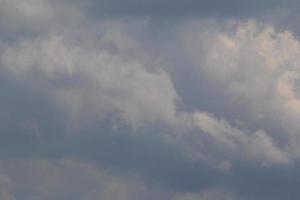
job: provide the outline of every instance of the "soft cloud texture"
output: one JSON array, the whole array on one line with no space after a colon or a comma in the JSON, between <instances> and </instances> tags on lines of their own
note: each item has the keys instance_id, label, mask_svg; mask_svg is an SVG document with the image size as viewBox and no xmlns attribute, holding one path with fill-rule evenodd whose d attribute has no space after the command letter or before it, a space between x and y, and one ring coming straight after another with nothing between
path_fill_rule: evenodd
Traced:
<instances>
[{"instance_id":1,"label":"soft cloud texture","mask_svg":"<svg viewBox=\"0 0 300 200\"><path fill-rule=\"evenodd\" d=\"M76 199L84 199L88 200L92 199L115 200L133 200L144 199L149 200L154 198L161 200L165 199L184 200L196 199L211 200L217 198L228 200L234 200L233 195L220 190L206 190L200 193L183 193L172 191L163 191L156 187L150 186L144 183L142 179L133 175L122 176L118 175L113 175L107 170L96 168L95 166L80 162L70 158L66 158L61 160L50 161L41 159L27 160L10 160L0 165L1 169L1 173L6 173L1 177L0 182L1 186L0 195L4 200L21 199L32 199L36 200L41 199L67 199L71 198ZM16 190L20 192L15 193Z\"/></svg>"},{"instance_id":2,"label":"soft cloud texture","mask_svg":"<svg viewBox=\"0 0 300 200\"><path fill-rule=\"evenodd\" d=\"M166 1L140 2L130 1L54 1L42 0L12 1L0 0L0 131L0 198L5 200L32 199L102 199L106 200L131 199L209 200L298 199L299 167L299 122L300 111L299 80L300 48L298 36L291 30L256 20L246 20L241 18L266 11L271 12L283 5L288 10L295 2L285 3L281 1L245 2L229 1L225 3L204 1L170 2ZM167 21L174 17L182 20ZM120 16L133 17L120 20ZM195 18L183 18L189 15ZM235 17L230 19L223 16Z\"/></svg>"},{"instance_id":3,"label":"soft cloud texture","mask_svg":"<svg viewBox=\"0 0 300 200\"><path fill-rule=\"evenodd\" d=\"M150 191L138 178L132 177L123 177L110 175L107 171L98 169L93 166L71 159L67 159L50 162L46 160L7 161L6 163L1 163L1 173L5 173L7 175L1 177L0 184L2 185L0 194L2 198L6 200L13 199L67 199L71 198L76 199L99 199L99 198L107 200L118 199L142 199L158 198L162 199L161 193L157 190ZM20 192L15 194L15 190Z\"/></svg>"},{"instance_id":4,"label":"soft cloud texture","mask_svg":"<svg viewBox=\"0 0 300 200\"><path fill-rule=\"evenodd\" d=\"M45 0L28 0L24 1L18 0L0 0L0 23L1 29L0 34L2 38L9 40L14 40L19 37L26 36L35 36L39 33L55 32L60 29L67 25L69 29L76 28L76 26L82 22L84 17L82 13L82 4L84 4L84 1L73 4L66 1L61 1L53 0L55 1Z\"/></svg>"},{"instance_id":5,"label":"soft cloud texture","mask_svg":"<svg viewBox=\"0 0 300 200\"><path fill-rule=\"evenodd\" d=\"M102 118L109 114L113 115L115 114L134 126L147 123L155 123L155 121L172 121L176 112L175 103L177 96L169 77L162 69L147 69L147 64L136 59L124 57L123 55L115 54L106 49L101 49L101 44L95 47L69 46L65 43L63 37L55 36L49 38L24 41L14 47L10 47L2 53L3 66L13 73L22 76L36 72L38 76L44 77L44 84L51 88L49 92L53 94L53 98L58 100L62 107L68 107L71 114L76 116L82 115L86 116L91 114Z\"/></svg>"},{"instance_id":6,"label":"soft cloud texture","mask_svg":"<svg viewBox=\"0 0 300 200\"><path fill-rule=\"evenodd\" d=\"M261 162L271 162L280 163L289 161L284 152L275 147L271 138L264 131L260 130L247 137L248 132L231 127L226 121L217 119L204 113L196 112L195 114L177 110L176 103L178 96L168 74L158 67L149 68L141 61L133 60L118 54L111 53L108 48L101 50L101 39L97 47L83 47L84 43L77 46L67 45L63 37L54 36L49 38L23 41L13 47L10 46L3 51L2 58L4 69L18 76L31 77L30 74L43 77L41 84L45 85L48 89L47 93L61 106L61 110L65 109L72 119L81 121L85 118L95 118L104 119L111 115L115 119L120 118L134 128L156 124L180 127L184 129L188 127L208 134L212 140L209 144L215 143L217 149L222 149L229 153L240 152L239 159L245 156ZM203 141L202 134L196 140Z\"/></svg>"},{"instance_id":7,"label":"soft cloud texture","mask_svg":"<svg viewBox=\"0 0 300 200\"><path fill-rule=\"evenodd\" d=\"M200 31L199 43L191 45L188 48L196 65L199 69L199 74L209 77L207 81L216 85L212 86L223 90L219 93L224 97L223 102L228 104L234 111L237 106L244 111L237 114L241 117L246 117L250 121L264 121L267 123L277 122L274 126L279 126L284 130L285 134L280 136L272 135L275 137L283 137L293 143L298 137L296 133L299 129L296 122L298 120L297 107L298 98L295 92L295 86L298 75L299 57L300 48L298 40L291 32L285 31L276 31L273 27L252 22L239 25L234 32L225 30L217 31L211 30L212 34L208 35L206 31ZM195 52L204 52L199 58ZM286 149L292 147L287 144ZM293 154L295 149L289 153Z\"/></svg>"}]
</instances>

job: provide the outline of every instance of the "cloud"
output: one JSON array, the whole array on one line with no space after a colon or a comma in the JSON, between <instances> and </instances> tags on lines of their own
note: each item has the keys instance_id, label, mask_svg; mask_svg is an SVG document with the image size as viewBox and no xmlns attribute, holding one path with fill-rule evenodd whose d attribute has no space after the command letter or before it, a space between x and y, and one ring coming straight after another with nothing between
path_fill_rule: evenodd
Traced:
<instances>
[{"instance_id":1,"label":"cloud","mask_svg":"<svg viewBox=\"0 0 300 200\"><path fill-rule=\"evenodd\" d=\"M52 99L57 99L62 108L67 108L74 118L89 115L93 115L102 118L108 115L115 115L134 126L140 126L141 124L152 123L156 121L172 121L175 116L176 109L175 102L178 97L168 74L158 67L155 69L149 69L148 64L141 60L129 58L122 55L110 52L108 49L102 48L100 42L98 46L85 48L77 45L69 45L65 44L64 37L56 36L52 36L44 39L28 40L22 41L14 46L5 49L2 55L2 64L3 68L20 76L27 76L35 73L39 76L44 77L43 84L50 88L48 92L53 95Z\"/></svg>"},{"instance_id":2,"label":"cloud","mask_svg":"<svg viewBox=\"0 0 300 200\"><path fill-rule=\"evenodd\" d=\"M281 6L283 2L245 2L230 1L225 3L201 1L174 2L97 1L49 1L45 0L11 1L1 0L0 5L0 87L1 91L0 106L0 197L4 199L145 199L170 199L180 200L203 199L298 199L299 133L299 55L300 49L298 37L290 31L285 31L271 25L255 21L223 19L224 16L246 16L237 12L255 13ZM154 17L193 16L213 16L209 19L185 18L181 21L158 23L143 18ZM113 19L121 16L130 16L135 18ZM91 7L97 12L92 18Z\"/></svg>"},{"instance_id":3,"label":"cloud","mask_svg":"<svg viewBox=\"0 0 300 200\"><path fill-rule=\"evenodd\" d=\"M182 129L190 127L200 134L194 134L197 141L202 141L203 134L201 132L207 133L212 140L208 143L217 145L209 151L213 152L217 149L222 149L229 153L228 158L240 159L245 156L252 160L259 160L259 162L282 163L288 162L285 152L279 149L273 144L273 140L262 130L255 131L251 137L246 131L231 127L224 119L220 121L209 115L196 110L194 114L178 110L176 102L179 98L168 73L160 67L153 67L142 60L136 60L119 53L115 53L102 46L102 42L116 44L118 49L121 42L121 49L125 48L124 43L113 39L107 40L106 36L98 41L99 45L84 47L85 43L74 45L62 36L51 36L47 38L22 41L18 44L4 48L2 56L2 63L3 69L19 77L42 77L41 84L48 89L47 93L65 113L75 120L77 125L80 121L89 119L100 120L111 118L118 123L118 119L135 128L143 127L160 126L178 127ZM186 139L181 138L174 142L179 144ZM239 156L230 156L235 152L241 152ZM191 145L191 149L199 147ZM197 154L202 154L200 150Z\"/></svg>"},{"instance_id":4,"label":"cloud","mask_svg":"<svg viewBox=\"0 0 300 200\"><path fill-rule=\"evenodd\" d=\"M214 199L229 200L233 200L237 198L232 194L229 194L223 191L219 190L206 190L206 191L199 193L184 193L178 194L176 195L174 200L209 200Z\"/></svg>"},{"instance_id":5,"label":"cloud","mask_svg":"<svg viewBox=\"0 0 300 200\"><path fill-rule=\"evenodd\" d=\"M247 16L259 13L271 9L286 7L293 8L293 6L297 6L297 2L293 0L288 1L278 0L273 1L269 0L253 1L248 1L242 2L237 0L221 1L211 0L213 1L204 0L197 1L195 0L177 1L164 0L160 1L156 0L152 1L141 0L143 1L131 0L122 1L118 0L101 0L99 1L91 0L90 5L94 15L110 17L132 16L160 18L176 18L184 16L211 16L215 17L242 16Z\"/></svg>"},{"instance_id":6,"label":"cloud","mask_svg":"<svg viewBox=\"0 0 300 200\"><path fill-rule=\"evenodd\" d=\"M70 3L67 1L61 1L53 0L55 1L45 0L25 0L27 1L15 0L10 1L8 0L0 0L0 22L1 30L0 32L1 40L9 41L13 41L23 36L33 37L39 34L47 34L47 32L55 32L68 24L69 29L75 28L79 24L83 22L84 16L82 13L83 6L78 2L75 4Z\"/></svg>"},{"instance_id":7,"label":"cloud","mask_svg":"<svg viewBox=\"0 0 300 200\"><path fill-rule=\"evenodd\" d=\"M168 195L162 193L157 189L148 188L138 177L111 175L108 171L99 169L91 165L68 158L66 158L61 160L51 161L43 159L25 160L9 160L1 164L1 173L5 173L7 175L1 177L0 181L1 187L0 194L1 198L6 200L31 199L64 199L68 198L79 199L99 199L99 198L107 200L130 199L149 199L154 198L163 199L163 197ZM12 191L19 191L16 193Z\"/></svg>"},{"instance_id":8,"label":"cloud","mask_svg":"<svg viewBox=\"0 0 300 200\"><path fill-rule=\"evenodd\" d=\"M195 188L216 187L219 178L226 176L234 170L236 162L245 162L260 166L286 165L292 163L290 150L280 145L280 141L263 128L251 130L253 126L240 127L226 119L222 119L222 113L212 114L195 106L192 112L180 108L180 104L184 104L185 100L177 91L169 68L165 67L153 56L141 48L140 41L126 33L126 28L107 23L102 26L106 29L100 36L93 34L91 38L78 40L73 34L52 34L35 38L27 38L8 44L2 45L1 53L1 70L9 79L8 84L16 82L25 87L25 91L32 91L34 95L33 99L44 97L48 99L47 107L56 109L54 116L62 116L63 126L54 129L55 135L50 131L45 131L53 117L45 115L46 127L41 119L31 113L18 121L19 127L17 131L23 134L26 128L30 133L28 143L40 143L35 147L41 151L41 155L71 155L90 162L115 168L119 164L122 172L132 171L167 188L196 192ZM248 76L248 67L243 71L234 59L240 59L244 62L251 61L258 70L262 68L266 71L279 70L282 64L294 58L293 53L275 57L268 42L261 48L262 41L274 40L267 34L277 34L271 28L265 29L254 39L250 36L256 33L256 23L237 25L238 29L232 38L217 29L210 35L201 35L191 46L188 39L184 40L190 49L186 49L189 59L195 63L196 69L208 76L207 82L211 81L224 92L224 103L237 100L255 110L260 106L260 101L248 103L248 98L260 98L259 94L264 95L264 91L256 91L256 87L252 86L252 76ZM110 141L117 139L107 134L121 134L121 129L125 130L126 137L135 132L141 133L140 138L132 141L148 143L142 140L152 139L153 135L163 142L155 142L147 149L133 146L128 139L123 142L125 155L121 156L117 145L108 148L117 152L106 155L97 151L107 149L100 140ZM284 97L294 98L289 75L280 81L278 87ZM285 48L285 41L295 40L289 33L280 33L277 37L280 42L273 44ZM176 146L174 151L180 155L177 160L173 154L160 155L159 149L163 150L168 147ZM168 173L164 168L172 163L176 173ZM179 180L181 176L188 180L187 186L180 186ZM237 84L233 78L240 73L244 77ZM76 136L75 132L93 132L87 136ZM80 142L87 141L85 149L78 150ZM29 156L37 156L34 149L29 149ZM242 87L250 93L243 94L243 90L235 87ZM242 48L245 44L245 52L236 50L236 48ZM151 162L160 162L160 164L151 166ZM136 161L132 161L132 155L136 155ZM150 162L145 161L142 157L148 157ZM203 52L199 57L194 52ZM193 176L200 180L189 180ZM102 124L98 128L94 122ZM260 113L252 112L254 117ZM192 48L204 48L196 51ZM224 68L220 68L219 64L224 64ZM104 122L109 122L108 126L104 126ZM140 151L140 155L131 151ZM185 33L190 35L189 28ZM90 141L95 139L96 145ZM121 157L125 158L126 162L122 161ZM261 109L262 114L268 115ZM104 134L103 129L109 133ZM103 146L97 147L97 143ZM248 43L254 45L249 47Z\"/></svg>"},{"instance_id":9,"label":"cloud","mask_svg":"<svg viewBox=\"0 0 300 200\"><path fill-rule=\"evenodd\" d=\"M218 30L212 29L198 32L198 37L193 31L190 36L188 31L186 38L197 38L192 40L187 39L187 49L189 56L193 61L201 76L206 82L219 91L222 99L222 104L229 106L232 111L236 110L235 116L242 118L251 123L263 122L284 129L280 136L273 132L271 137L277 138L281 137L282 141L278 143L284 143L285 149L290 149L290 141L298 140L294 133L298 131L299 127L295 123L298 119L297 105L298 99L294 92L298 75L299 56L300 48L298 40L291 32L285 31L277 31L271 26L261 24L253 22L250 22L235 26L234 31L230 30ZM265 129L273 130L266 126ZM295 154L292 150L290 153Z\"/></svg>"},{"instance_id":10,"label":"cloud","mask_svg":"<svg viewBox=\"0 0 300 200\"><path fill-rule=\"evenodd\" d=\"M170 200L190 200L195 199L208 200L212 200L218 197L225 200L231 200L235 199L234 195L218 189L212 190L207 190L197 193L185 193L171 190L169 191L161 190L160 188L146 184L142 178L135 175L128 174L126 175L113 174L108 170L99 168L93 165L70 158L55 160L38 159L20 160L8 160L0 165L1 173L7 174L1 177L0 181L1 187L0 194L3 199L7 200L32 199L36 200L41 199L56 199L60 200L68 198L92 200L90 199L119 200L133 200L142 199L149 200L154 198L161 200L165 199ZM16 193L12 191L20 191Z\"/></svg>"},{"instance_id":11,"label":"cloud","mask_svg":"<svg viewBox=\"0 0 300 200\"><path fill-rule=\"evenodd\" d=\"M275 146L271 137L267 135L268 134L261 130L259 130L253 133L235 128L230 125L224 120L218 120L214 118L214 117L207 113L195 113L194 118L195 127L197 127L202 131L207 134L212 138L212 141L208 142L210 147L215 143L216 147L212 148L219 149L223 152L229 152L230 156L238 154L239 159L254 160L258 160L261 162L266 164L271 163L285 163L289 162L289 158L287 157L286 152L279 149ZM223 158L227 156L223 154ZM200 136L199 141L202 140ZM202 145L205 146L205 144Z\"/></svg>"}]
</instances>

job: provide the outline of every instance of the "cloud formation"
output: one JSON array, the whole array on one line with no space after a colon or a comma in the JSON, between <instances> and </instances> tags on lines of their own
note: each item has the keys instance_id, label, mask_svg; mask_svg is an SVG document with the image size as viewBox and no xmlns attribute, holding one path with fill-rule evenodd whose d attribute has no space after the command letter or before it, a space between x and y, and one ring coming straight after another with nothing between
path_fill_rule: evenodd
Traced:
<instances>
[{"instance_id":1,"label":"cloud formation","mask_svg":"<svg viewBox=\"0 0 300 200\"><path fill-rule=\"evenodd\" d=\"M102 199L106 200L131 199L209 200L298 199L299 161L299 119L300 109L299 82L300 46L298 36L290 30L284 30L273 25L255 20L245 20L240 12L255 13L285 5L287 9L294 4L277 1L247 2L243 5L236 0L223 3L211 1L161 2L111 1L56 1L40 0L14 1L1 0L0 5L0 110L0 198L5 200L34 199ZM160 23L151 20L154 14L157 18L175 16L183 20ZM183 15L198 16L194 18L184 18ZM119 19L120 16L129 16L134 18ZM233 15L234 19L224 18Z\"/></svg>"},{"instance_id":2,"label":"cloud formation","mask_svg":"<svg viewBox=\"0 0 300 200\"><path fill-rule=\"evenodd\" d=\"M112 53L105 49L101 49L101 44L94 47L69 46L64 43L65 38L57 36L50 36L50 38L24 41L14 47L10 47L2 52L3 67L19 76L35 73L39 76L44 77L45 84L49 84L51 94L61 103L63 107L68 107L70 112L77 116L86 113L102 118L109 114L118 113L116 117L120 117L133 126L138 126L145 123L153 123L156 121L171 121L174 116L175 109L175 102L177 95L169 77L162 69L148 69L142 61L127 58L122 55Z\"/></svg>"},{"instance_id":3,"label":"cloud formation","mask_svg":"<svg viewBox=\"0 0 300 200\"><path fill-rule=\"evenodd\" d=\"M272 123L273 126L278 126L284 130L285 136L278 136L274 133L273 137L282 137L282 140L290 140L290 142L297 140L297 136L298 128L295 122L297 121L297 106L298 98L295 94L299 62L299 43L296 37L289 31L277 32L273 27L253 22L238 25L235 32L223 31L217 31L208 36L204 31L200 31L199 44L192 44L188 42L188 48L192 59L202 76L208 76L207 81L215 84L215 87L221 89L224 102L232 105L232 111L237 106L244 112L240 112L240 118L245 113L247 119L253 121L265 121L266 124ZM198 57L194 52L203 51L203 56ZM291 150L288 141L285 148ZM289 152L293 154L296 152Z\"/></svg>"}]
</instances>

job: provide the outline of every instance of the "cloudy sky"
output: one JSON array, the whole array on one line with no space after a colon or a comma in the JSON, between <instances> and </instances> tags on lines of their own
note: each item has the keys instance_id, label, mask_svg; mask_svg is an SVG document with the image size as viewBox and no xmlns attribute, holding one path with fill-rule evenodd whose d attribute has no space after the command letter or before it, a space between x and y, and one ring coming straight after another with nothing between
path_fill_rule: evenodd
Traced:
<instances>
[{"instance_id":1,"label":"cloudy sky","mask_svg":"<svg viewBox=\"0 0 300 200\"><path fill-rule=\"evenodd\" d=\"M298 200L300 196L300 29L300 0L86 0L0 0L0 200L211 200Z\"/></svg>"}]
</instances>

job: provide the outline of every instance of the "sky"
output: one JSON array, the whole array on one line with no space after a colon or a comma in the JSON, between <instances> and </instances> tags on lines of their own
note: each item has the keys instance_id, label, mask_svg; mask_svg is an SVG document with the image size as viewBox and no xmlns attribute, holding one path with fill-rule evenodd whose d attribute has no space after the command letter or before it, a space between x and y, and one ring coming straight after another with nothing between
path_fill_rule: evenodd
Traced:
<instances>
[{"instance_id":1,"label":"sky","mask_svg":"<svg viewBox=\"0 0 300 200\"><path fill-rule=\"evenodd\" d=\"M300 29L299 0L80 0L0 0L0 200L208 200L298 200L300 196Z\"/></svg>"}]
</instances>

